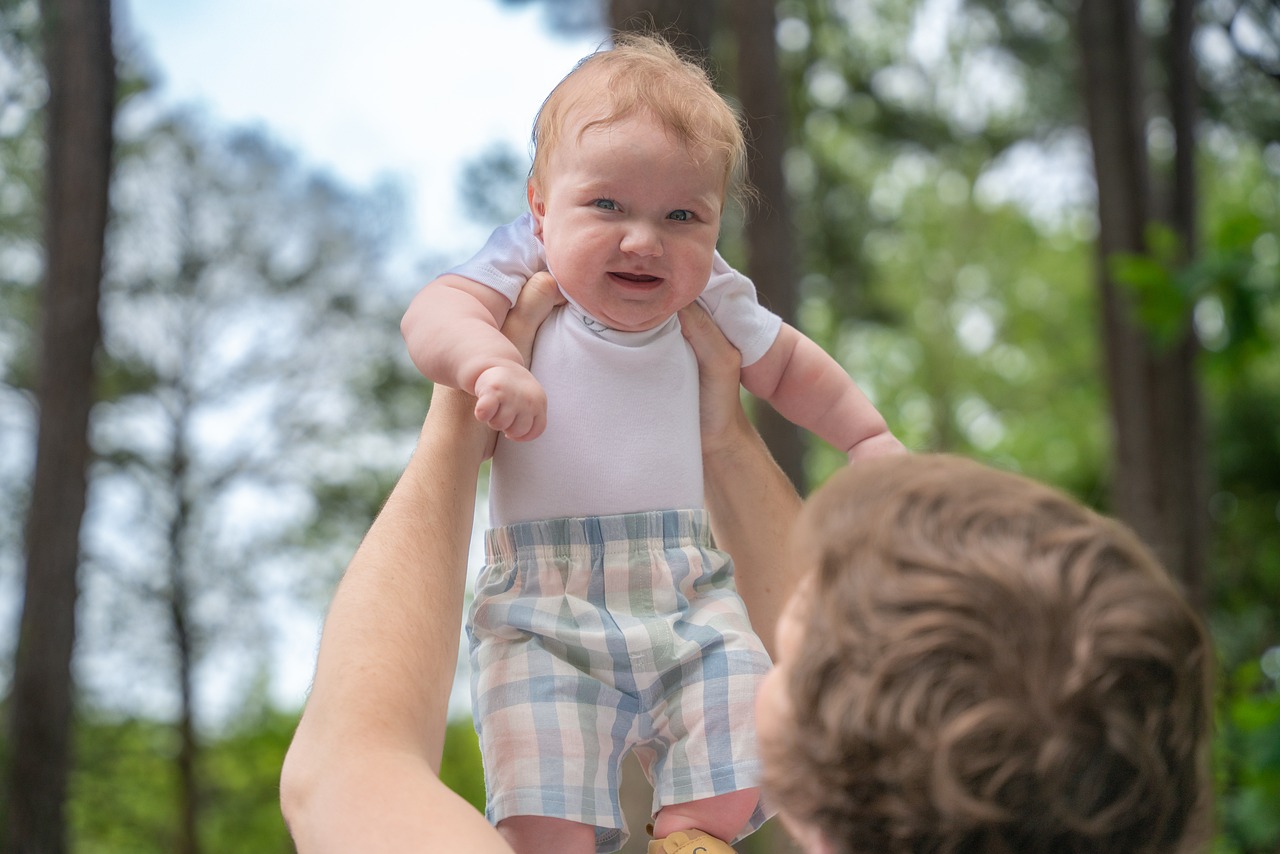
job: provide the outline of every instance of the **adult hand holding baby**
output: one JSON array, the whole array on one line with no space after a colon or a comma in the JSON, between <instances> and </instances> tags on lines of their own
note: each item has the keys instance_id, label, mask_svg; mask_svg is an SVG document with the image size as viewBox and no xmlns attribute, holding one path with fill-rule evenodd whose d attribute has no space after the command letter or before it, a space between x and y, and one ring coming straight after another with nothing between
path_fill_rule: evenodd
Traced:
<instances>
[{"instance_id":1,"label":"adult hand holding baby","mask_svg":"<svg viewBox=\"0 0 1280 854\"><path fill-rule=\"evenodd\" d=\"M477 400L474 412L476 419L514 441L527 441L537 438L546 428L547 399L543 387L528 369L536 329L554 307L567 301L549 272L543 271L530 278L521 294L521 298L506 319L503 330L520 351L524 364L508 362L486 369L476 379L474 390ZM530 328L529 323L535 319L536 323Z\"/></svg>"}]
</instances>

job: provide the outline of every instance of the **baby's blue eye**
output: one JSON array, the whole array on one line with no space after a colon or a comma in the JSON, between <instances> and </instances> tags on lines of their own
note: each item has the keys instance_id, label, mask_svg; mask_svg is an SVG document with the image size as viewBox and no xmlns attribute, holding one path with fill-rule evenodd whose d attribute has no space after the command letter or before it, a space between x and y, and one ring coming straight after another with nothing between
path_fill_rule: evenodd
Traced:
<instances>
[{"instance_id":1,"label":"baby's blue eye","mask_svg":"<svg viewBox=\"0 0 1280 854\"><path fill-rule=\"evenodd\" d=\"M617 210L617 203L610 199L596 199L593 204L598 208L605 210Z\"/></svg>"},{"instance_id":2,"label":"baby's blue eye","mask_svg":"<svg viewBox=\"0 0 1280 854\"><path fill-rule=\"evenodd\" d=\"M680 209L671 212L668 216L669 219L682 222L692 220L694 215L690 210Z\"/></svg>"}]
</instances>

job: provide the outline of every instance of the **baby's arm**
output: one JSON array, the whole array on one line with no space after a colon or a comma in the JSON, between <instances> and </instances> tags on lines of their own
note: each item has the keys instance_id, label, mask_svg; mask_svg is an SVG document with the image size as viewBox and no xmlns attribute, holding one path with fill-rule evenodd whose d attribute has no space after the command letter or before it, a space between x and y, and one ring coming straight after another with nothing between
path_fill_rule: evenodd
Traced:
<instances>
[{"instance_id":1,"label":"baby's arm","mask_svg":"<svg viewBox=\"0 0 1280 854\"><path fill-rule=\"evenodd\" d=\"M901 443L889 432L885 420L840 365L814 342L789 325L783 324L775 341L763 357L742 371L743 383L750 392L768 401L788 420L812 432L848 455L849 461L906 452Z\"/></svg>"},{"instance_id":2,"label":"baby's arm","mask_svg":"<svg viewBox=\"0 0 1280 854\"><path fill-rule=\"evenodd\" d=\"M517 350L499 329L510 307L506 297L489 287L454 274L444 274L422 289L411 303L400 326L413 362L427 378L476 396L475 417L513 440L532 440L542 433L546 419L546 396L540 384L529 371ZM525 287L557 287L547 272L535 275Z\"/></svg>"}]
</instances>

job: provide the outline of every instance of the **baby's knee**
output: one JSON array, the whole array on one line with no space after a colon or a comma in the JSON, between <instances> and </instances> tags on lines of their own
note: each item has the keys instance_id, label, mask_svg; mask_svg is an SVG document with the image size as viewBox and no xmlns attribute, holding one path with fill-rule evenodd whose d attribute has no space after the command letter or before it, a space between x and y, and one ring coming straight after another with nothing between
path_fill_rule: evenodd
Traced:
<instances>
[{"instance_id":1,"label":"baby's knee","mask_svg":"<svg viewBox=\"0 0 1280 854\"><path fill-rule=\"evenodd\" d=\"M499 833L517 854L538 854L549 851L562 852L569 854L595 854L595 828L590 825L558 818L528 815L518 815L501 820L498 824Z\"/></svg>"},{"instance_id":2,"label":"baby's knee","mask_svg":"<svg viewBox=\"0 0 1280 854\"><path fill-rule=\"evenodd\" d=\"M655 839L662 839L676 832L697 829L727 843L736 838L746 825L758 806L760 793L758 788L750 788L708 798L663 807L655 818L654 835Z\"/></svg>"}]
</instances>

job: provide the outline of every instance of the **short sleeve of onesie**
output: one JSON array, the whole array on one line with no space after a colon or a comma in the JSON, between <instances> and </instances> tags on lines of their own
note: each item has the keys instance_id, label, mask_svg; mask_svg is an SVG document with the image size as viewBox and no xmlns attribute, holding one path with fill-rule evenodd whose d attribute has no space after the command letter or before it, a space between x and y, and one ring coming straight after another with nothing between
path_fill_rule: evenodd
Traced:
<instances>
[{"instance_id":1,"label":"short sleeve of onesie","mask_svg":"<svg viewBox=\"0 0 1280 854\"><path fill-rule=\"evenodd\" d=\"M733 268L716 252L713 259L712 272L707 286L699 298L725 335L740 353L743 367L756 363L767 352L776 339L782 323L781 318L759 304L755 287L751 280Z\"/></svg>"},{"instance_id":2,"label":"short sleeve of onesie","mask_svg":"<svg viewBox=\"0 0 1280 854\"><path fill-rule=\"evenodd\" d=\"M781 318L759 304L752 281L734 269L716 251L709 281L699 299L729 340L741 353L743 366L748 366L760 359L774 342L782 324ZM542 243L533 232L532 214L527 214L495 230L481 250L469 260L447 271L493 288L514 304L522 286L534 273L547 269Z\"/></svg>"},{"instance_id":3,"label":"short sleeve of onesie","mask_svg":"<svg viewBox=\"0 0 1280 854\"><path fill-rule=\"evenodd\" d=\"M513 221L496 229L479 252L467 261L448 271L488 286L505 296L514 305L522 287L532 275L547 268L542 243L533 233L532 215L527 213Z\"/></svg>"}]
</instances>

